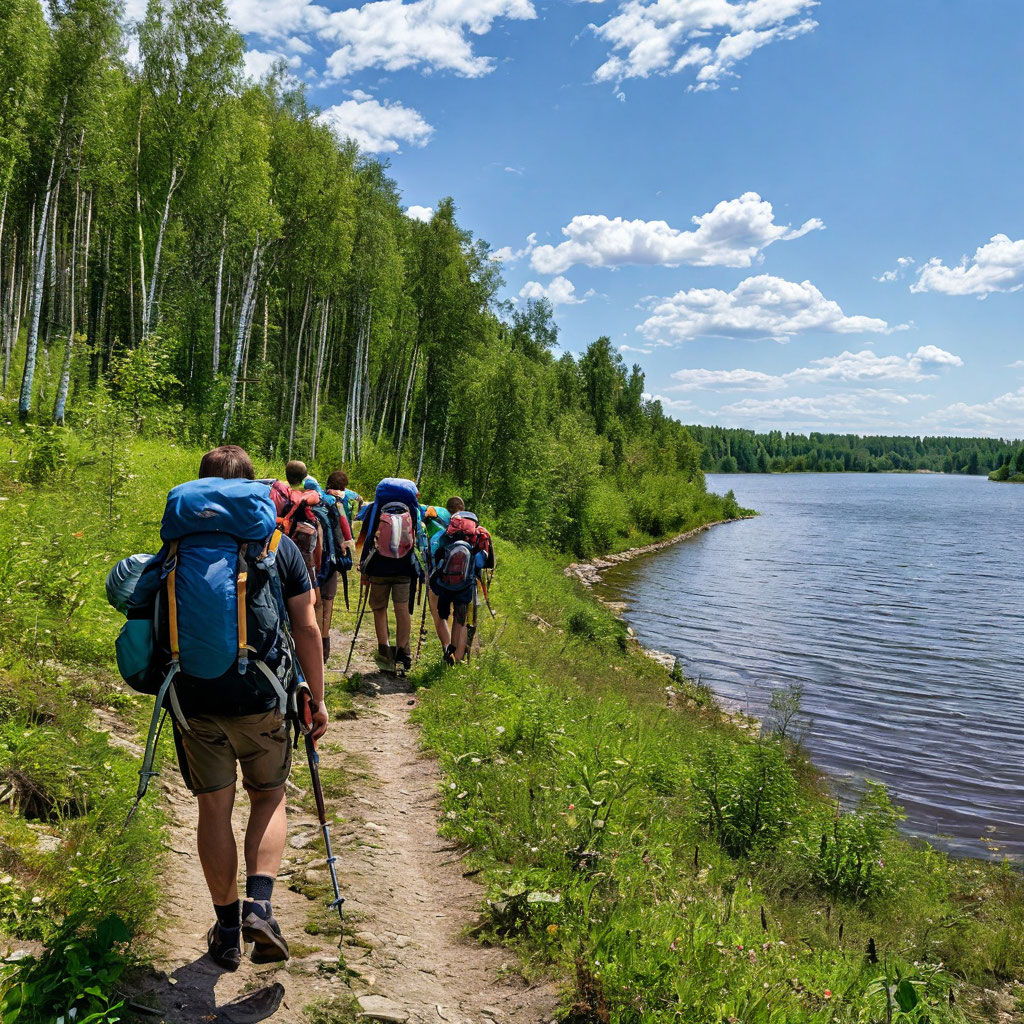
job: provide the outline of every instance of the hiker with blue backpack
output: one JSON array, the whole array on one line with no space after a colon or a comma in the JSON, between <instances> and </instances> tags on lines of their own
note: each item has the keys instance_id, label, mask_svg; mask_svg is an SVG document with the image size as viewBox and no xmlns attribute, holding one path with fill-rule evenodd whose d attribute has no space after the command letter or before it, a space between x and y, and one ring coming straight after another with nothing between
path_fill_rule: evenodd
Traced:
<instances>
[{"instance_id":1,"label":"hiker with blue backpack","mask_svg":"<svg viewBox=\"0 0 1024 1024\"><path fill-rule=\"evenodd\" d=\"M423 582L424 574L419 558L426 545L420 509L418 489L413 481L389 477L378 484L373 502L363 507L358 516L363 524L358 543L363 548L359 567L362 579L361 616L367 605L373 615L377 644L375 659L382 670L407 672L412 666L411 644L412 616L418 583ZM388 616L388 603L393 605L395 617L395 645L391 646Z\"/></svg>"},{"instance_id":2,"label":"hiker with blue backpack","mask_svg":"<svg viewBox=\"0 0 1024 1024\"><path fill-rule=\"evenodd\" d=\"M272 896L285 845L287 827L285 787L291 768L291 725L304 730L312 764L316 742L327 730L321 637L314 614L314 588L304 557L295 543L282 533L267 483L257 481L250 457L238 446L223 446L204 455L197 480L175 487L169 494L160 530L163 547L157 556L137 555L118 563L107 578L108 599L128 616L117 642L118 667L129 686L157 697L135 806L148 786L165 710L169 708L182 778L198 801L197 847L217 918L207 934L208 955L223 969L233 971L240 967L243 943L251 943L254 964L287 960L289 947L272 913ZM238 854L231 822L239 766L250 806L244 845L246 880L244 900L238 900Z\"/></svg>"},{"instance_id":3,"label":"hiker with blue backpack","mask_svg":"<svg viewBox=\"0 0 1024 1024\"><path fill-rule=\"evenodd\" d=\"M476 616L478 587L484 587L484 572L495 567L493 547L489 532L481 526L476 514L460 509L452 514L447 528L437 535L431 549L429 584L432 596L432 608L436 609L435 625L444 653L445 664L451 666L468 658L471 649ZM454 617L453 625L449 628L448 619Z\"/></svg>"}]
</instances>

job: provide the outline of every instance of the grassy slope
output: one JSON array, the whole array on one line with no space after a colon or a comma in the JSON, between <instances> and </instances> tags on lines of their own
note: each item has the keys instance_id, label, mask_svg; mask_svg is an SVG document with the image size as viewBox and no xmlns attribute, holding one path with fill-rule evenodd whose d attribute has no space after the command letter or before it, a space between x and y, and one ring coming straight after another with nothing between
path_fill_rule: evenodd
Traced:
<instances>
[{"instance_id":1,"label":"grassy slope","mask_svg":"<svg viewBox=\"0 0 1024 1024\"><path fill-rule=\"evenodd\" d=\"M445 832L465 845L493 891L484 933L514 941L532 956L577 979L573 998L580 1020L724 1022L887 1020L885 986L906 980L899 997L912 1011L892 1019L946 1021L988 1018L979 988L998 987L1024 970L1024 895L1019 874L1008 868L952 859L925 846L909 844L882 828L871 896L855 899L831 897L823 868L844 870L843 857L822 859L821 834L832 835L835 810L799 757L786 755L797 785L784 825L766 846L734 860L709 838L706 804L696 787L707 783L708 764L737 762L759 742L727 723L691 687L672 685L667 673L625 641L621 625L537 555L504 547L494 597L502 612L498 625L484 624L485 654L470 667L446 674L426 667L419 679L428 689L420 714L427 742L438 753L451 784L445 795ZM849 855L858 849L858 819L847 819L855 828L840 832Z\"/></svg>"},{"instance_id":2,"label":"grassy slope","mask_svg":"<svg viewBox=\"0 0 1024 1024\"><path fill-rule=\"evenodd\" d=\"M481 624L487 652L465 670L442 674L433 644L415 678L428 688L421 713L425 737L449 776L444 829L471 850L495 897L483 933L515 944L529 957L576 980L573 1013L581 1020L793 1021L886 1019L877 981L901 971L939 1004L932 1021L958 1020L947 998L960 981L995 986L1022 973L1022 899L1017 874L884 840L885 884L865 906L824 898L806 837L831 814L803 764L769 743L770 767L799 786L787 808L793 827L773 830L781 845L733 860L710 837L694 787L712 754L741 763L752 743L706 704L706 694L670 678L628 642L623 627L538 554L500 545L501 568L494 594L500 620ZM56 852L40 852L34 831L14 805L0 809L0 856L11 881L0 882L0 928L15 936L55 940L54 922L66 914L92 921L112 911L143 933L155 908L161 839L153 800L128 834L113 839L134 788L135 761L89 727L92 706L106 706L142 723L148 701L124 696L112 675L112 639L121 620L106 605L101 584L108 565L128 552L152 550L166 490L194 472L198 452L155 441L96 446L72 435L56 448L15 433L4 436L5 458L21 478L53 481L56 491L0 477L0 780L10 782L19 773L60 811L78 815L43 824L64 842ZM84 959L110 973L97 979L112 991L121 961L92 951ZM86 983L62 957L56 971L71 996ZM866 963L867 940L874 939L880 963Z\"/></svg>"}]
</instances>

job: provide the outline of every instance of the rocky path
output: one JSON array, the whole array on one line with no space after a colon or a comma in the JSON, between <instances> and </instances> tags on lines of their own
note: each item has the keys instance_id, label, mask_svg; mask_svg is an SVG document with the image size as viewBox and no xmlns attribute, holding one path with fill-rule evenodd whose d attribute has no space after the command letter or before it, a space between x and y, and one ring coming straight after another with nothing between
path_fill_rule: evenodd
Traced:
<instances>
[{"instance_id":1,"label":"rocky path","mask_svg":"<svg viewBox=\"0 0 1024 1024\"><path fill-rule=\"evenodd\" d=\"M354 719L333 723L322 750L342 886L347 899L345 937L323 901L327 878L318 827L301 789L309 779L302 767L293 774L297 787L289 791L290 839L282 874L275 890L274 909L295 954L286 965L257 967L246 961L236 974L222 972L203 954L211 910L195 848L195 805L172 766L165 764L161 780L170 822L165 918L157 936L156 972L139 980L129 997L167 1024L244 1024L261 1021L295 1024L363 1019L428 1024L539 1024L553 1020L558 995L551 985L530 985L522 978L512 953L482 947L463 937L482 899L478 885L466 879L456 851L437 835L439 776L435 763L420 752L417 728L408 719L416 700L404 682L370 671L369 646L360 649L353 671L364 671ZM240 791L235 827L240 836L247 802Z\"/></svg>"}]
</instances>

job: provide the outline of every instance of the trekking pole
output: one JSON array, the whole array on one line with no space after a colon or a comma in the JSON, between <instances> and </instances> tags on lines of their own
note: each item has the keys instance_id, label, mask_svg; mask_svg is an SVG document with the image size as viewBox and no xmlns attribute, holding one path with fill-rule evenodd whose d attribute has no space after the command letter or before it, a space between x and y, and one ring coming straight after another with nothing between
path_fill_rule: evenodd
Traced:
<instances>
[{"instance_id":1,"label":"trekking pole","mask_svg":"<svg viewBox=\"0 0 1024 1024\"><path fill-rule=\"evenodd\" d=\"M347 611L350 610L349 593L348 570L343 570L341 573L345 606Z\"/></svg>"},{"instance_id":2,"label":"trekking pole","mask_svg":"<svg viewBox=\"0 0 1024 1024\"><path fill-rule=\"evenodd\" d=\"M474 586L473 594L471 622L467 629L467 634L465 656L465 660L468 664L471 658L473 644L477 628L477 613L478 607L477 590Z\"/></svg>"},{"instance_id":3,"label":"trekking pole","mask_svg":"<svg viewBox=\"0 0 1024 1024\"><path fill-rule=\"evenodd\" d=\"M369 587L363 583L359 604L359 608L357 622L345 667L344 674L347 675L349 671L364 614L368 603Z\"/></svg>"},{"instance_id":4,"label":"trekking pole","mask_svg":"<svg viewBox=\"0 0 1024 1024\"><path fill-rule=\"evenodd\" d=\"M172 667L155 697L154 709L147 738L135 799L121 828L122 835L134 817L148 791L150 780L160 773L153 768L158 748L163 725L167 715L166 697L178 669Z\"/></svg>"},{"instance_id":5,"label":"trekking pole","mask_svg":"<svg viewBox=\"0 0 1024 1024\"><path fill-rule=\"evenodd\" d=\"M421 600L422 606L421 619L421 623L416 655L417 662L421 655L423 645L426 635L426 629L425 620L427 605L429 602L429 590L425 601L423 597L423 583L420 584L421 592Z\"/></svg>"},{"instance_id":6,"label":"trekking pole","mask_svg":"<svg viewBox=\"0 0 1024 1024\"><path fill-rule=\"evenodd\" d=\"M481 577L478 581L483 594L486 605L492 619L496 619L496 615L490 603L488 586L485 580Z\"/></svg>"},{"instance_id":7,"label":"trekking pole","mask_svg":"<svg viewBox=\"0 0 1024 1024\"><path fill-rule=\"evenodd\" d=\"M333 889L334 899L329 904L329 909L337 909L340 917L344 922L343 905L345 901L341 894L336 868L337 859L333 852L322 785L319 770L319 756L316 743L312 736L313 721L312 696L308 687L299 670L299 682L297 694L297 725L304 738L313 792L327 856L327 865Z\"/></svg>"}]
</instances>

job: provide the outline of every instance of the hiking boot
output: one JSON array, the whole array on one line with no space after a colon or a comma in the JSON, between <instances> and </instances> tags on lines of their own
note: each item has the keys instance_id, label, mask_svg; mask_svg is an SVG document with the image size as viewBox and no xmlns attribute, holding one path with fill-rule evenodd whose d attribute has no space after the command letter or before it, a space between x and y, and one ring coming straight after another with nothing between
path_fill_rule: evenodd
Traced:
<instances>
[{"instance_id":1,"label":"hiking boot","mask_svg":"<svg viewBox=\"0 0 1024 1024\"><path fill-rule=\"evenodd\" d=\"M383 671L393 671L394 667L394 648L389 645L384 644L380 644L374 658L379 668Z\"/></svg>"},{"instance_id":2,"label":"hiking boot","mask_svg":"<svg viewBox=\"0 0 1024 1024\"><path fill-rule=\"evenodd\" d=\"M238 929L223 929L218 923L214 923L208 932L207 939L209 956L219 966L225 970L233 972L239 969L241 958L240 938Z\"/></svg>"},{"instance_id":3,"label":"hiking boot","mask_svg":"<svg viewBox=\"0 0 1024 1024\"><path fill-rule=\"evenodd\" d=\"M395 665L398 670L403 673L407 673L412 667L412 660L410 652L397 647L395 654Z\"/></svg>"},{"instance_id":4,"label":"hiking boot","mask_svg":"<svg viewBox=\"0 0 1024 1024\"><path fill-rule=\"evenodd\" d=\"M245 900L243 907L241 934L244 941L253 943L253 949L251 957L253 964L265 964L289 960L288 944L281 934L281 929L271 913L269 902Z\"/></svg>"}]
</instances>

